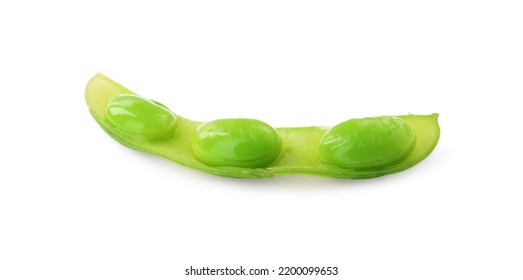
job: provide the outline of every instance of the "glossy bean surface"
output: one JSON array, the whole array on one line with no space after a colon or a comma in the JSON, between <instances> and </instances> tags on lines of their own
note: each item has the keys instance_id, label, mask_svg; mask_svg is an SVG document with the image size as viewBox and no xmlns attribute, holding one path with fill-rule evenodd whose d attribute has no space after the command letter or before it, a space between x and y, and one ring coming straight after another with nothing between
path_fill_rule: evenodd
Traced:
<instances>
[{"instance_id":1,"label":"glossy bean surface","mask_svg":"<svg viewBox=\"0 0 523 280\"><path fill-rule=\"evenodd\" d=\"M197 128L196 136L193 140L192 144L193 152L200 161L212 166L224 166L247 167L254 168L265 167L276 159L280 153L282 146L280 137L277 131L272 127L262 121L251 119L222 119L204 123Z\"/></svg>"},{"instance_id":2,"label":"glossy bean surface","mask_svg":"<svg viewBox=\"0 0 523 280\"><path fill-rule=\"evenodd\" d=\"M348 120L337 125L330 129L321 139L319 145L320 158L327 163L344 168L376 168L396 163L406 158L413 149L416 139L413 129L409 124L399 118L387 116L382 117L362 118Z\"/></svg>"},{"instance_id":3,"label":"glossy bean surface","mask_svg":"<svg viewBox=\"0 0 523 280\"><path fill-rule=\"evenodd\" d=\"M149 140L155 140L167 138L172 136L176 127L176 116L170 111L162 105L136 95L131 95L126 94L114 96L110 99L107 106L106 115L107 121L116 129L128 134L142 136Z\"/></svg>"}]
</instances>

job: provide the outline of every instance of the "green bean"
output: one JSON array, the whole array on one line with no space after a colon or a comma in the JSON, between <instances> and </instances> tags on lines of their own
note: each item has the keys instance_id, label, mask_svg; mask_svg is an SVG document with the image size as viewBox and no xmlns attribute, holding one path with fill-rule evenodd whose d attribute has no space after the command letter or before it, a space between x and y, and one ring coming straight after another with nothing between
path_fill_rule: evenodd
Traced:
<instances>
[{"instance_id":1,"label":"green bean","mask_svg":"<svg viewBox=\"0 0 523 280\"><path fill-rule=\"evenodd\" d=\"M273 162L280 154L282 145L279 133L273 128L267 124L258 120L246 119L227 119L223 120L217 120L205 123L198 127L196 134L192 143L192 149L196 158L202 162L211 166L225 166L246 167L255 168L264 167Z\"/></svg>"},{"instance_id":2,"label":"green bean","mask_svg":"<svg viewBox=\"0 0 523 280\"><path fill-rule=\"evenodd\" d=\"M379 167L394 164L406 158L410 154L415 143L415 135L411 126L400 118L383 116L385 117L354 119L349 120L335 126L326 133L319 142L319 153L322 160L328 163L345 168L357 168L362 169Z\"/></svg>"},{"instance_id":3,"label":"green bean","mask_svg":"<svg viewBox=\"0 0 523 280\"><path fill-rule=\"evenodd\" d=\"M141 97L119 84L98 73L87 84L85 94L87 104L92 115L99 125L113 138L124 145L133 149L161 156L183 165L216 175L241 178L258 178L271 177L275 175L299 173L341 178L372 178L401 171L411 167L426 158L436 146L439 139L440 130L437 120L439 114L423 115L406 115L351 119L329 128L323 127L297 127L275 128L261 121L252 119L226 119L203 122L193 121L177 115L158 102Z\"/></svg>"},{"instance_id":4,"label":"green bean","mask_svg":"<svg viewBox=\"0 0 523 280\"><path fill-rule=\"evenodd\" d=\"M175 130L176 116L166 108L154 102L148 100L136 95L118 95L110 99L107 107L106 116L107 121L117 130L129 137L143 137L149 140L156 140L171 137Z\"/></svg>"}]
</instances>

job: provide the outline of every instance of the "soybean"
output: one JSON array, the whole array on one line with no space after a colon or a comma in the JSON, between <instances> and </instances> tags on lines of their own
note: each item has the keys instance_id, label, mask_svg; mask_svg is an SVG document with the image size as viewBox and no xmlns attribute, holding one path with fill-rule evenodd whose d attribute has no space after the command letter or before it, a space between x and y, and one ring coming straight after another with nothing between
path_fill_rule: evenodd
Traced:
<instances>
[{"instance_id":1,"label":"soybean","mask_svg":"<svg viewBox=\"0 0 523 280\"><path fill-rule=\"evenodd\" d=\"M211 166L230 166L255 168L264 167L270 164L279 156L282 146L281 139L278 132L273 128L267 124L258 120L248 119L223 119L204 123L197 128L196 137L194 137L192 144L192 149L196 157L202 162Z\"/></svg>"},{"instance_id":2,"label":"soybean","mask_svg":"<svg viewBox=\"0 0 523 280\"><path fill-rule=\"evenodd\" d=\"M390 165L399 162L407 157L413 149L416 139L413 129L408 123L399 118L387 116L379 117L356 119L352 119L339 124L330 129L321 139L319 145L319 153L323 161L338 166L345 168L356 168L360 169L373 168Z\"/></svg>"},{"instance_id":3,"label":"soybean","mask_svg":"<svg viewBox=\"0 0 523 280\"><path fill-rule=\"evenodd\" d=\"M147 139L152 141L167 138L173 135L175 129L176 119L176 115L163 106L136 95L125 94L112 97L107 106L106 119L114 128L131 137L136 136L142 136Z\"/></svg>"}]
</instances>

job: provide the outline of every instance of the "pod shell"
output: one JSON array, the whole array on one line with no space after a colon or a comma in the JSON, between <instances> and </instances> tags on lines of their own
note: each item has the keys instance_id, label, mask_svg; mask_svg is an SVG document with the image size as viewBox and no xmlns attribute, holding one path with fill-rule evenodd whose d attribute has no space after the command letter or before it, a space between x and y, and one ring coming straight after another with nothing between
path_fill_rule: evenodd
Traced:
<instances>
[{"instance_id":1,"label":"pod shell","mask_svg":"<svg viewBox=\"0 0 523 280\"><path fill-rule=\"evenodd\" d=\"M275 161L264 167L258 168L227 166L213 166L203 163L194 155L192 147L193 141L201 122L188 119L178 115L176 117L176 128L172 136L158 141L152 141L141 136L132 135L114 127L108 120L106 114L108 104L111 98L122 94L135 95L135 93L118 83L101 74L97 74L86 84L85 97L88 108L94 119L107 134L123 145L133 149L157 155L191 168L204 172L221 176L240 178L263 178L287 174L305 174L341 178L351 178L356 179L371 178L399 172L414 166L427 157L433 151L437 144L440 136L440 128L438 124L438 114L422 115L409 114L396 116L410 125L415 132L416 140L413 150L405 159L399 162L377 168L344 168L326 163L321 158L319 154L318 143L330 128L321 126L297 127L281 127L275 128L279 134L282 142L281 152Z\"/></svg>"}]
</instances>

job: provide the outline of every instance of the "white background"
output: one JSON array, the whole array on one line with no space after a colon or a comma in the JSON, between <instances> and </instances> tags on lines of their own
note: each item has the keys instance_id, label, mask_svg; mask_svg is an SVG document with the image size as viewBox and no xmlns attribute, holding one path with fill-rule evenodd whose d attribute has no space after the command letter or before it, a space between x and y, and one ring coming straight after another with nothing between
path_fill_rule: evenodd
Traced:
<instances>
[{"instance_id":1,"label":"white background","mask_svg":"<svg viewBox=\"0 0 523 280\"><path fill-rule=\"evenodd\" d=\"M453 279L523 279L523 228L522 131L521 103L515 99L523 93L523 8L521 1L211 1L6 1L0 2L0 162L0 279ZM239 180L208 175L119 145L102 131L89 114L82 94L86 83L95 72L101 72L141 95L163 102L179 115L198 120L232 117L258 118L275 126L333 125L349 118L382 115L440 113L441 139L436 149L425 161L405 172L370 180L342 180L299 175L260 180ZM184 277L185 269L191 266L267 268L276 270L281 266L339 266L338 277Z\"/></svg>"}]
</instances>

